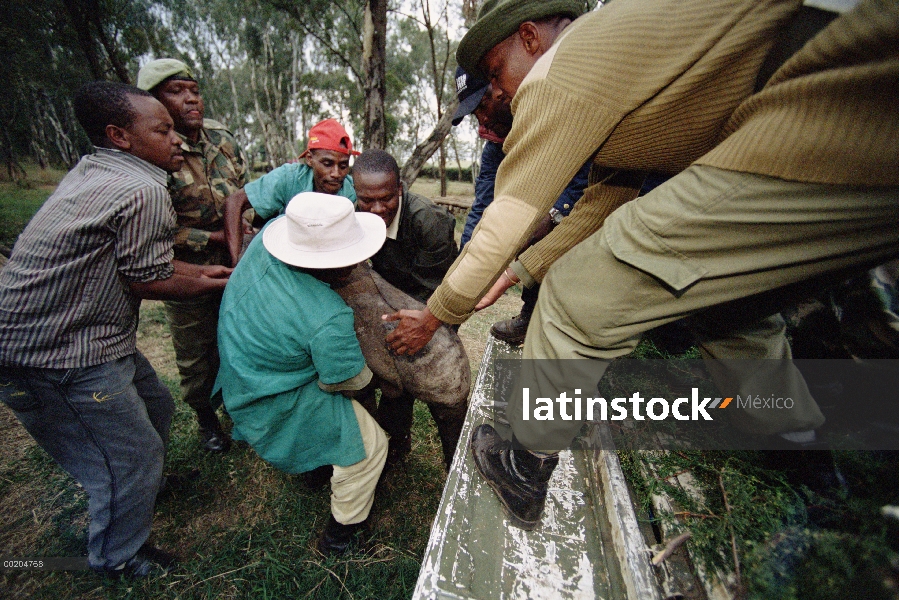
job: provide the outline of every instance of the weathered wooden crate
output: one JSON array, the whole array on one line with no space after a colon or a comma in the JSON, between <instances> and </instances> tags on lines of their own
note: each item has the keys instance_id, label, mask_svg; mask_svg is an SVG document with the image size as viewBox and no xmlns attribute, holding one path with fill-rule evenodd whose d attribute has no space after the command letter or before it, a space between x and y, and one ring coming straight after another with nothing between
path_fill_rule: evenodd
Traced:
<instances>
[{"instance_id":1,"label":"weathered wooden crate","mask_svg":"<svg viewBox=\"0 0 899 600\"><path fill-rule=\"evenodd\" d=\"M572 451L562 452L559 465L549 483L549 495L542 524L531 533L509 525L495 496L474 467L467 444L472 429L491 418L492 388L492 365L496 359L520 356L520 351L490 337L472 396L460 446L451 468L413 597L417 599L553 599L596 598L661 599L661 593L649 562L649 550L641 534L616 453L605 450L611 439L598 427Z\"/></svg>"}]
</instances>

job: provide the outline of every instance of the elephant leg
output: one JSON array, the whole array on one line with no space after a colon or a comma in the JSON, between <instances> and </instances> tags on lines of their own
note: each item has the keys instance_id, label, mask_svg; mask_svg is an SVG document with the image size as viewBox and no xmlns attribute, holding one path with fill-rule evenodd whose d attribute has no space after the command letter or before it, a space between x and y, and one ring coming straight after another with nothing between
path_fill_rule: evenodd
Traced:
<instances>
[{"instance_id":1,"label":"elephant leg","mask_svg":"<svg viewBox=\"0 0 899 600\"><path fill-rule=\"evenodd\" d=\"M441 443L446 470L449 471L459 440L467 411L467 402L463 402L461 405L447 406L448 405L429 404L428 407L437 428Z\"/></svg>"},{"instance_id":2,"label":"elephant leg","mask_svg":"<svg viewBox=\"0 0 899 600\"><path fill-rule=\"evenodd\" d=\"M376 421L389 436L387 464L392 466L403 460L411 450L411 429L413 418L414 397L404 393L397 397L393 398L388 397L382 393L376 416Z\"/></svg>"}]
</instances>

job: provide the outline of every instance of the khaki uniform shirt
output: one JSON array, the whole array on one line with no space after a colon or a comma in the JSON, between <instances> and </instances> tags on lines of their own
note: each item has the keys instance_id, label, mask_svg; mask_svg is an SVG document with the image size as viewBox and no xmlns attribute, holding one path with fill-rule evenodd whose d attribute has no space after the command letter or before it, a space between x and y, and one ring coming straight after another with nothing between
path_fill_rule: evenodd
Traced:
<instances>
[{"instance_id":1,"label":"khaki uniform shirt","mask_svg":"<svg viewBox=\"0 0 899 600\"><path fill-rule=\"evenodd\" d=\"M169 185L178 225L175 235L175 258L194 264L231 264L226 246L209 243L209 233L223 228L223 203L225 198L243 187L246 182L247 162L233 135L221 124L213 120L204 119L204 126L201 130L199 140L194 144L181 135L185 162L181 170L171 175Z\"/></svg>"}]
</instances>

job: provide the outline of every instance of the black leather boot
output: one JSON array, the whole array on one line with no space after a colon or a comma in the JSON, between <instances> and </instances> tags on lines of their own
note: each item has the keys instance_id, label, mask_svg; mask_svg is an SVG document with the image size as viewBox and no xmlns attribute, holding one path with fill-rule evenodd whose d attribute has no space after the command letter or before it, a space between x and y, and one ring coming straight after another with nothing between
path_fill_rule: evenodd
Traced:
<instances>
[{"instance_id":1,"label":"black leather boot","mask_svg":"<svg viewBox=\"0 0 899 600\"><path fill-rule=\"evenodd\" d=\"M215 453L224 453L230 448L231 440L227 433L225 433L215 412L211 405L207 403L205 406L194 407L197 414L198 424L198 433L202 441L203 447L207 451Z\"/></svg>"},{"instance_id":2,"label":"black leather boot","mask_svg":"<svg viewBox=\"0 0 899 600\"><path fill-rule=\"evenodd\" d=\"M436 425L441 443L445 467L449 471L459 440L467 411L468 405L465 403L459 406L428 405L429 410Z\"/></svg>"},{"instance_id":3,"label":"black leather boot","mask_svg":"<svg viewBox=\"0 0 899 600\"><path fill-rule=\"evenodd\" d=\"M514 346L520 345L524 342L530 319L531 314L520 314L510 319L498 322L493 325L490 330L491 335L496 338Z\"/></svg>"},{"instance_id":4,"label":"black leather boot","mask_svg":"<svg viewBox=\"0 0 899 600\"><path fill-rule=\"evenodd\" d=\"M363 528L365 521L355 524L345 525L337 522L333 515L329 515L329 519L317 542L317 550L322 554L326 556L340 555L345 553L355 538L355 534Z\"/></svg>"},{"instance_id":5,"label":"black leather boot","mask_svg":"<svg viewBox=\"0 0 899 600\"><path fill-rule=\"evenodd\" d=\"M558 453L542 456L528 451L515 441L506 441L489 425L484 424L475 429L471 438L470 445L476 467L497 495L512 524L523 529L532 530L540 523L547 493L547 483L558 462Z\"/></svg>"}]
</instances>

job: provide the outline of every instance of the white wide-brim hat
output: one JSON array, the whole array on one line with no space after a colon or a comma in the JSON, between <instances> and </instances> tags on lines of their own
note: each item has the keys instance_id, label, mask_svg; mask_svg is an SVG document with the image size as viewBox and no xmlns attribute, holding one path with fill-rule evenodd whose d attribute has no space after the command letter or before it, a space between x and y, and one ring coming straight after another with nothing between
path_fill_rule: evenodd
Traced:
<instances>
[{"instance_id":1,"label":"white wide-brim hat","mask_svg":"<svg viewBox=\"0 0 899 600\"><path fill-rule=\"evenodd\" d=\"M386 225L379 216L369 213L355 212L352 202L344 197L314 192L305 192L297 195L288 203L284 215L268 225L263 232L263 244L270 253L281 261L294 266L315 269L339 268L353 265L369 258L380 249L386 238Z\"/></svg>"}]
</instances>

